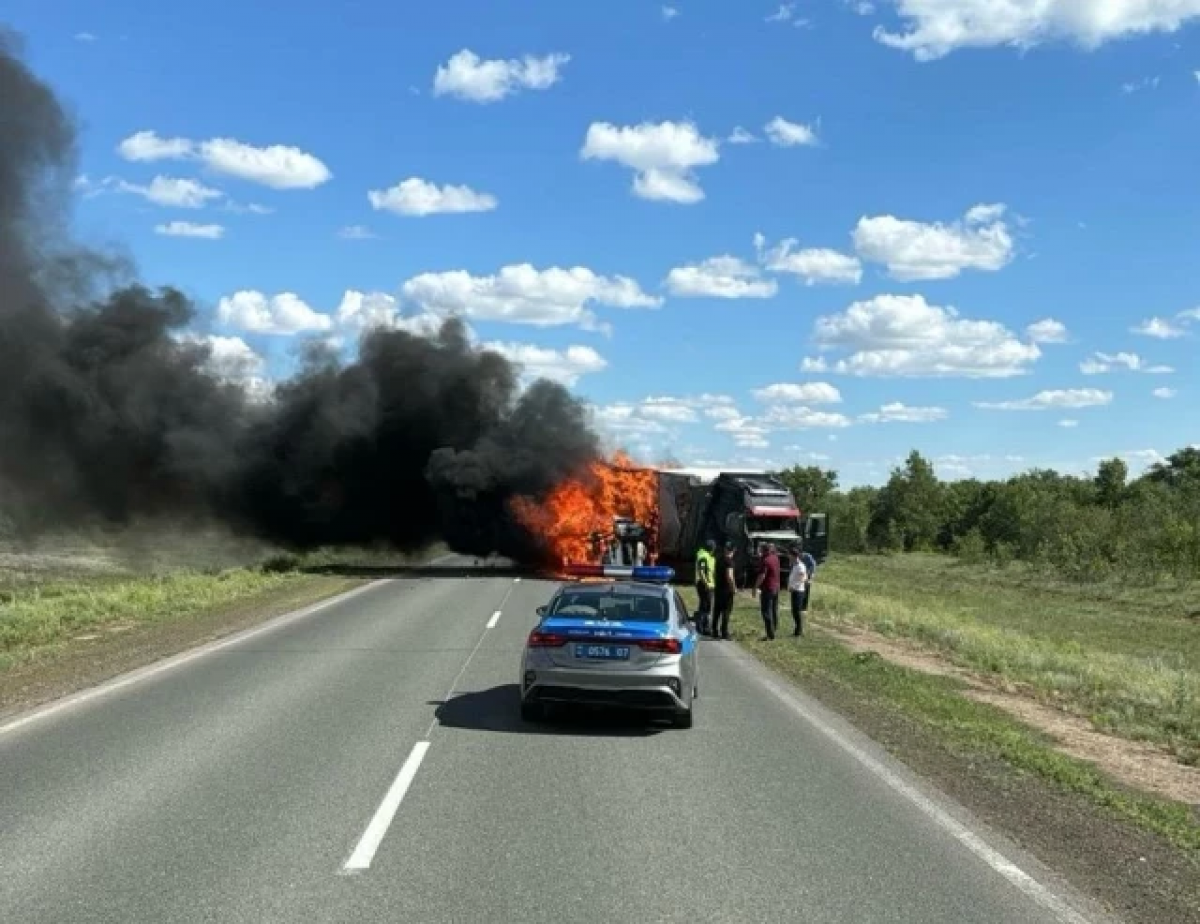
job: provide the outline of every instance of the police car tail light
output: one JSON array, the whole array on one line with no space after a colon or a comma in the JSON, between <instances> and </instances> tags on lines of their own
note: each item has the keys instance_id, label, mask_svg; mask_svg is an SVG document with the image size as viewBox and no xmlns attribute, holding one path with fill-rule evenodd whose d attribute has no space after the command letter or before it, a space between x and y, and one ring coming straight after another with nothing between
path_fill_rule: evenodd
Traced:
<instances>
[{"instance_id":1,"label":"police car tail light","mask_svg":"<svg viewBox=\"0 0 1200 924\"><path fill-rule=\"evenodd\" d=\"M639 640L637 643L639 647L646 651L670 654L677 654L681 652L681 644L679 640L674 638L661 638L657 639L649 639Z\"/></svg>"},{"instance_id":2,"label":"police car tail light","mask_svg":"<svg viewBox=\"0 0 1200 924\"><path fill-rule=\"evenodd\" d=\"M567 636L560 634L543 632L535 630L530 635L528 641L529 647L561 647L565 645L568 640Z\"/></svg>"}]
</instances>

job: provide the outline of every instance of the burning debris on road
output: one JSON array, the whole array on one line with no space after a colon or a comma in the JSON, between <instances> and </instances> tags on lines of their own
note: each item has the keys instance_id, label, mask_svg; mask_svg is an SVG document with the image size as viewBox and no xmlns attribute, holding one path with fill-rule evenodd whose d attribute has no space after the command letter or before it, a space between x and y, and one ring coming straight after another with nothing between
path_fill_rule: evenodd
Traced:
<instances>
[{"instance_id":1,"label":"burning debris on road","mask_svg":"<svg viewBox=\"0 0 1200 924\"><path fill-rule=\"evenodd\" d=\"M452 319L432 338L380 327L365 334L352 364L316 352L295 378L278 386L271 401L257 402L208 371L208 347L185 336L197 310L180 292L112 282L124 275L118 262L74 244L67 231L76 155L74 129L54 93L19 60L17 40L0 32L0 261L0 511L23 533L96 525L119 527L150 521L218 521L238 532L290 547L384 543L408 551L442 538L469 555L495 552L524 561L580 554L576 529L610 529L615 513L647 518L653 496L624 462L605 466L581 404L559 385L541 380L521 393L516 368L499 354L473 348L460 324Z\"/></svg>"}]
</instances>

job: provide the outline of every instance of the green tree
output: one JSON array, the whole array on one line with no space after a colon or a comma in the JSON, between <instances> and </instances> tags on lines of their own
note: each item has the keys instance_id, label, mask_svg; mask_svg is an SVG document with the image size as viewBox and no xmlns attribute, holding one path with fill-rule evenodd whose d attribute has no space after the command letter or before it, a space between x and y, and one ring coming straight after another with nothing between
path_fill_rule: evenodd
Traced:
<instances>
[{"instance_id":1,"label":"green tree","mask_svg":"<svg viewBox=\"0 0 1200 924\"><path fill-rule=\"evenodd\" d=\"M914 449L902 467L894 469L888 482L876 497L868 527L868 534L872 544L885 549L899 548L905 551L934 549L942 529L946 505L944 487L938 479L932 464Z\"/></svg>"},{"instance_id":2,"label":"green tree","mask_svg":"<svg viewBox=\"0 0 1200 924\"><path fill-rule=\"evenodd\" d=\"M1200 448L1188 447L1170 454L1166 461L1154 464L1144 476L1149 481L1165 484L1171 487L1184 487L1193 488L1200 487Z\"/></svg>"},{"instance_id":3,"label":"green tree","mask_svg":"<svg viewBox=\"0 0 1200 924\"><path fill-rule=\"evenodd\" d=\"M832 470L824 470L817 466L802 466L796 465L779 472L779 477L794 495L801 510L805 512L826 512L822 509L826 498L837 489L838 481L837 473Z\"/></svg>"},{"instance_id":4,"label":"green tree","mask_svg":"<svg viewBox=\"0 0 1200 924\"><path fill-rule=\"evenodd\" d=\"M1125 496L1128 467L1122 459L1114 457L1100 463L1094 481L1097 492L1097 497L1100 504L1106 508L1114 509L1120 505Z\"/></svg>"}]
</instances>

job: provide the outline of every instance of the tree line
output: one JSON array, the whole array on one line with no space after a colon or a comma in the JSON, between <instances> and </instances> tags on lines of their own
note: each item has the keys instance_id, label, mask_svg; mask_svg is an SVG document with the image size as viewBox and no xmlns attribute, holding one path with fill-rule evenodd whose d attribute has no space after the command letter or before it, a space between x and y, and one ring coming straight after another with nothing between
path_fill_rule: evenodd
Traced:
<instances>
[{"instance_id":1,"label":"tree line","mask_svg":"<svg viewBox=\"0 0 1200 924\"><path fill-rule=\"evenodd\" d=\"M797 465L780 472L804 511L828 513L830 522L830 552L843 553L939 551L971 561L1003 564L1016 560L1044 567L1074 580L1095 581L1120 573L1124 579L1200 578L1200 448L1182 448L1131 481L1126 463L1117 457L1101 462L1094 476L1065 475L1049 469L1035 469L1001 480L968 479L948 481L939 479L931 462L914 449L881 487L839 488L837 471Z\"/></svg>"}]
</instances>

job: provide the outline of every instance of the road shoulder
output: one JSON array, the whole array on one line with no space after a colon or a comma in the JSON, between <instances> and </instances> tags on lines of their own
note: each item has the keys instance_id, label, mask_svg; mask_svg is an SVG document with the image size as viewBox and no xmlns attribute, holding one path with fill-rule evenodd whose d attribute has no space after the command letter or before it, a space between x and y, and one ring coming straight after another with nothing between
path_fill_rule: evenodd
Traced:
<instances>
[{"instance_id":1,"label":"road shoulder","mask_svg":"<svg viewBox=\"0 0 1200 924\"><path fill-rule=\"evenodd\" d=\"M750 655L846 719L901 762L1058 874L1070 885L1129 922L1200 922L1200 851L1180 846L1144 824L1149 821L1178 837L1189 838L1187 807L1146 798L1102 777L1086 765L1057 753L1043 736L1002 711L967 698L953 678L931 676L863 652L853 652L831 634L811 630L800 640L787 635L772 642L761 641L761 620L747 598L736 608L732 623L734 637ZM1136 824L1113 810L1114 804L1127 812L1148 811L1160 814Z\"/></svg>"},{"instance_id":2,"label":"road shoulder","mask_svg":"<svg viewBox=\"0 0 1200 924\"><path fill-rule=\"evenodd\" d=\"M293 611L349 591L368 582L362 579L322 575L294 574L283 581L177 619L166 618L131 621L116 620L90 629L58 645L50 646L0 672L0 720L17 715L195 647L233 635Z\"/></svg>"}]
</instances>

